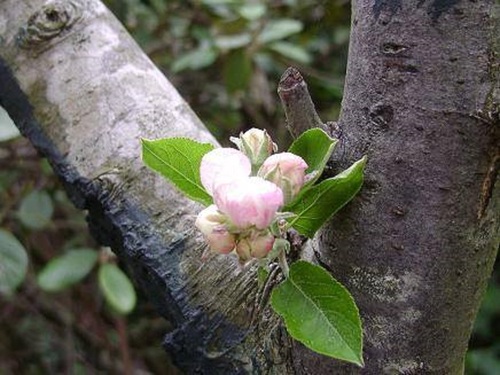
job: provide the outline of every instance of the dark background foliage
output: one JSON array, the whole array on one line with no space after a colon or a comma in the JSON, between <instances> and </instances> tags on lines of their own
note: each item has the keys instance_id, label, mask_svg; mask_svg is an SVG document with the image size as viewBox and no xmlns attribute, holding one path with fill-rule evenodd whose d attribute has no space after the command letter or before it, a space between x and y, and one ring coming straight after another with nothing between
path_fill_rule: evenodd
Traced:
<instances>
[{"instance_id":1,"label":"dark background foliage","mask_svg":"<svg viewBox=\"0 0 500 375\"><path fill-rule=\"evenodd\" d=\"M204 122L224 145L229 137L251 127L266 128L283 149L290 141L276 89L280 76L289 65L298 68L307 80L312 97L323 120L335 120L339 115L348 49L350 17L350 1L283 0L279 1L207 0L174 1L160 0L106 0L107 4L154 62L171 81ZM12 233L22 244L28 252L28 268L23 282L11 296L0 295L0 374L76 373L131 373L176 374L175 369L161 347L162 336L169 328L169 324L158 316L138 290L137 306L131 314L117 314L110 306L100 287L97 264L83 279L59 292L51 293L40 288L38 276L50 261L76 248L92 248L98 253L99 265L117 262L107 249L100 248L90 237L86 229L85 216L71 205L47 164L25 140L11 133L8 119L0 113L0 228ZM468 374L500 374L500 267L498 262L475 325L466 364Z\"/></svg>"}]
</instances>

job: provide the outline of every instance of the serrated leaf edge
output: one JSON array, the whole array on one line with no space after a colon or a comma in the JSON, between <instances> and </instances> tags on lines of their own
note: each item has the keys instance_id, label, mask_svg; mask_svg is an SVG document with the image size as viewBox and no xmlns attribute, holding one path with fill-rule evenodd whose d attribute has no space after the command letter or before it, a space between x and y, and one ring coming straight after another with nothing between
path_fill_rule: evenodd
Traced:
<instances>
[{"instance_id":1,"label":"serrated leaf edge","mask_svg":"<svg viewBox=\"0 0 500 375\"><path fill-rule=\"evenodd\" d=\"M361 345L360 348L360 356L348 345L346 345L354 356L360 362L353 361L352 359L344 358L340 356L333 356L325 352L319 351L310 347L307 343L300 339L293 336L295 339L301 342L312 350L320 354L354 363L362 367L364 366L364 362L362 354L363 350L363 337L361 321L358 308L353 297L352 296L345 286L338 281L322 267L316 266L322 270L334 284L336 284L345 292L353 307L358 318L357 321L358 322L357 327L359 328ZM301 294L315 306L317 306L315 302L306 294L302 290L296 283L292 281L294 270L300 263L311 264L305 261L298 261L290 266L290 275L286 281L290 281ZM273 310L280 315L283 319L288 332L291 333L288 329L287 320L285 317L275 310L273 305ZM316 308L328 323L328 319L320 308ZM342 335L338 334L338 336L342 338ZM338 333L334 326L334 330ZM272 302L272 295L271 300Z\"/></svg>"},{"instance_id":2,"label":"serrated leaf edge","mask_svg":"<svg viewBox=\"0 0 500 375\"><path fill-rule=\"evenodd\" d=\"M208 205L212 203L210 196L203 186L198 183L198 182L188 178L176 168L172 165L164 162L162 158L152 151L151 147L148 147L151 143L167 139L172 140L178 139L179 140L186 140L202 145L212 145L209 143L202 143L186 137L170 137L172 138L167 138L151 140L143 138L141 138L141 142L143 149L143 155L145 149L160 162L175 171L179 175L181 176L199 191L203 195L206 197L197 196L187 193L184 189L180 188L176 182L159 171L153 168L142 158L144 162L149 168L158 173L165 178L171 182L180 191L184 194L191 199L199 202L203 204ZM189 160L189 158L178 150L175 150L184 156L185 158Z\"/></svg>"},{"instance_id":3,"label":"serrated leaf edge","mask_svg":"<svg viewBox=\"0 0 500 375\"><path fill-rule=\"evenodd\" d=\"M299 200L301 196L313 187L314 183L319 179L323 172L325 167L335 148L338 143L338 139L330 137L330 135L320 128L314 128L306 131L301 134L289 147L288 152L294 153L293 150L294 145L296 145L300 142L301 138L310 133L314 132L318 132L322 133L322 136L326 136L330 143L327 150L323 156L321 160L321 168L312 170L306 173L311 173L316 172L316 176L311 179L305 183L301 190L301 194L294 198L287 206L291 206Z\"/></svg>"},{"instance_id":4,"label":"serrated leaf edge","mask_svg":"<svg viewBox=\"0 0 500 375\"><path fill-rule=\"evenodd\" d=\"M366 163L366 157L364 157L357 161L347 169L341 172L335 176L331 178L327 179L316 185L312 187L299 196L300 198L304 196L304 194L309 193L316 189L320 190L321 186L326 185L332 181L341 180L347 177L347 176L351 171L359 166L360 166L363 171ZM303 228L305 227L296 224L299 219L304 218L305 214L315 205L319 198L336 186L332 185L319 194L317 198L306 208L300 213L296 213L296 217L290 222L290 226L296 229L298 227ZM325 222L348 203L352 200L354 196L358 193L361 188L363 180L363 176L362 176L360 185L356 191L346 200L344 204L340 206L335 210L330 213L325 219L323 223ZM313 237L317 230L312 233L305 234L310 238Z\"/></svg>"}]
</instances>

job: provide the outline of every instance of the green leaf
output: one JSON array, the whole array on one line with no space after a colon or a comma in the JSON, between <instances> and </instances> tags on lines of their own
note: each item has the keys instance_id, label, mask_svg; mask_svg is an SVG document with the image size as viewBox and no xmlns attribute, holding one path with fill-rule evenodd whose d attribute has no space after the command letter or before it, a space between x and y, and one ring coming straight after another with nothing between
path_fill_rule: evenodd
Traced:
<instances>
[{"instance_id":1,"label":"green leaf","mask_svg":"<svg viewBox=\"0 0 500 375\"><path fill-rule=\"evenodd\" d=\"M328 219L352 199L360 189L363 182L363 174L366 161L365 157L355 163L346 170L331 178L325 180L305 191L296 198L290 205L286 206L284 210L295 213L297 216L289 220L290 225L303 235L312 238L316 232L324 223Z\"/></svg>"},{"instance_id":2,"label":"green leaf","mask_svg":"<svg viewBox=\"0 0 500 375\"><path fill-rule=\"evenodd\" d=\"M481 349L473 349L468 351L467 354L465 364L465 374L500 374L500 361L499 356L500 350L500 346L496 340L497 344ZM496 338L494 334L492 334L492 338L495 340Z\"/></svg>"},{"instance_id":3,"label":"green leaf","mask_svg":"<svg viewBox=\"0 0 500 375\"><path fill-rule=\"evenodd\" d=\"M214 148L212 144L198 142L187 138L164 138L166 139L150 140L142 139L142 157L145 164L153 170L159 173L170 181L182 192L191 199L195 200L209 206L212 202L212 198L205 190L201 183L199 171L202 157Z\"/></svg>"},{"instance_id":4,"label":"green leaf","mask_svg":"<svg viewBox=\"0 0 500 375\"><path fill-rule=\"evenodd\" d=\"M67 251L64 255L54 258L42 269L37 278L38 285L43 290L49 292L59 292L77 283L87 276L96 263L98 256L98 251L91 249L81 248Z\"/></svg>"},{"instance_id":5,"label":"green leaf","mask_svg":"<svg viewBox=\"0 0 500 375\"><path fill-rule=\"evenodd\" d=\"M282 41L278 41L269 45L268 48L275 52L280 54L285 57L306 65L312 63L312 56L303 48L294 44L288 42Z\"/></svg>"},{"instance_id":6,"label":"green leaf","mask_svg":"<svg viewBox=\"0 0 500 375\"><path fill-rule=\"evenodd\" d=\"M258 37L258 41L262 44L266 44L272 42L284 39L291 35L298 33L303 29L303 25L300 21L292 19L281 19L268 22Z\"/></svg>"},{"instance_id":7,"label":"green leaf","mask_svg":"<svg viewBox=\"0 0 500 375\"><path fill-rule=\"evenodd\" d=\"M332 138L325 132L319 128L315 128L306 131L303 133L293 142L288 151L303 158L308 165L307 173L315 172L317 175L306 184L311 185L320 177L338 141Z\"/></svg>"},{"instance_id":8,"label":"green leaf","mask_svg":"<svg viewBox=\"0 0 500 375\"><path fill-rule=\"evenodd\" d=\"M27 271L28 257L24 246L10 233L0 228L0 293L5 295L10 296L21 283L24 279Z\"/></svg>"},{"instance_id":9,"label":"green leaf","mask_svg":"<svg viewBox=\"0 0 500 375\"><path fill-rule=\"evenodd\" d=\"M48 193L44 190L38 191L34 190L24 197L20 205L17 215L23 225L31 229L37 230L45 228L50 222L54 210L52 201Z\"/></svg>"},{"instance_id":10,"label":"green leaf","mask_svg":"<svg viewBox=\"0 0 500 375\"><path fill-rule=\"evenodd\" d=\"M217 5L234 4L239 4L240 0L201 0L201 4L202 3L206 5Z\"/></svg>"},{"instance_id":11,"label":"green leaf","mask_svg":"<svg viewBox=\"0 0 500 375\"><path fill-rule=\"evenodd\" d=\"M253 21L258 19L265 15L267 8L265 4L253 3L255 4L244 4L240 7L238 11L241 16L246 19L250 21Z\"/></svg>"},{"instance_id":12,"label":"green leaf","mask_svg":"<svg viewBox=\"0 0 500 375\"><path fill-rule=\"evenodd\" d=\"M327 272L323 268L304 261L299 261L291 265L288 279L279 285L272 291L271 304L274 310L283 318L289 334L309 348L318 353L357 364L363 367L362 348L362 330L360 316L356 305L350 293Z\"/></svg>"},{"instance_id":13,"label":"green leaf","mask_svg":"<svg viewBox=\"0 0 500 375\"><path fill-rule=\"evenodd\" d=\"M251 34L247 33L240 33L242 34L228 35L222 35L215 38L214 42L217 48L224 50L228 50L240 48L246 46L250 44L252 40Z\"/></svg>"},{"instance_id":14,"label":"green leaf","mask_svg":"<svg viewBox=\"0 0 500 375\"><path fill-rule=\"evenodd\" d=\"M474 323L474 332L485 338L493 338L495 334L492 330L490 326L496 315L500 315L500 304L497 302L500 301L500 286L492 279L489 284L485 294L484 294L480 309L477 315L476 319Z\"/></svg>"},{"instance_id":15,"label":"green leaf","mask_svg":"<svg viewBox=\"0 0 500 375\"><path fill-rule=\"evenodd\" d=\"M243 49L239 49L230 54L224 64L223 71L224 80L227 90L231 93L241 90L245 90L248 86L252 72L252 68L251 59L248 57Z\"/></svg>"},{"instance_id":16,"label":"green leaf","mask_svg":"<svg viewBox=\"0 0 500 375\"><path fill-rule=\"evenodd\" d=\"M4 109L0 106L0 142L10 140L15 138L21 135L19 131Z\"/></svg>"},{"instance_id":17,"label":"green leaf","mask_svg":"<svg viewBox=\"0 0 500 375\"><path fill-rule=\"evenodd\" d=\"M98 275L99 285L102 292L106 300L112 309L117 313L125 315L131 312L134 308L136 304L136 294L133 286L130 280L124 272L114 264L103 264L99 269Z\"/></svg>"},{"instance_id":18,"label":"green leaf","mask_svg":"<svg viewBox=\"0 0 500 375\"><path fill-rule=\"evenodd\" d=\"M181 56L173 62L171 68L172 72L177 73L181 71L189 69L192 70L199 70L203 68L207 67L213 64L217 58L217 51L213 48L207 46L203 46Z\"/></svg>"}]
</instances>

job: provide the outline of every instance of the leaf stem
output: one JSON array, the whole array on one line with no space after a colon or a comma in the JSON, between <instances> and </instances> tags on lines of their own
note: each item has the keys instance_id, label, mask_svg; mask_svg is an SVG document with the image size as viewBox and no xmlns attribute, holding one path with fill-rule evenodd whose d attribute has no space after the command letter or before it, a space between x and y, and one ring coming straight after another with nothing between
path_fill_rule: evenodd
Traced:
<instances>
[{"instance_id":1,"label":"leaf stem","mask_svg":"<svg viewBox=\"0 0 500 375\"><path fill-rule=\"evenodd\" d=\"M286 253L283 249L279 254L278 257L278 261L284 275L288 280L289 274L289 268L288 263L286 257Z\"/></svg>"}]
</instances>

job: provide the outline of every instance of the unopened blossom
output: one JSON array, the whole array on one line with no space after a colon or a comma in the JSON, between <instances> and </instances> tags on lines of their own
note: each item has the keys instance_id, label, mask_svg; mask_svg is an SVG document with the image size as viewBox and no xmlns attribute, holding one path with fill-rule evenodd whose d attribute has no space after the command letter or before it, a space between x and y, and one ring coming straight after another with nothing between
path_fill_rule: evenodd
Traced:
<instances>
[{"instance_id":1,"label":"unopened blossom","mask_svg":"<svg viewBox=\"0 0 500 375\"><path fill-rule=\"evenodd\" d=\"M223 254L228 254L233 250L236 244L236 238L234 234L229 233L226 223L228 219L220 212L215 205L211 205L199 213L195 222L195 226L203 233L212 251Z\"/></svg>"},{"instance_id":2,"label":"unopened blossom","mask_svg":"<svg viewBox=\"0 0 500 375\"><path fill-rule=\"evenodd\" d=\"M273 247L275 241L275 237L268 231L254 231L247 237L243 238L239 240L236 246L236 252L241 262L245 262L253 258L263 258L269 254Z\"/></svg>"},{"instance_id":3,"label":"unopened blossom","mask_svg":"<svg viewBox=\"0 0 500 375\"><path fill-rule=\"evenodd\" d=\"M275 217L276 212L283 204L283 194L280 188L276 185L259 177L250 177L245 179L240 179L218 186L214 193L214 200L216 205L221 212L227 215L235 226L242 229L254 226L259 229L264 229L268 227Z\"/></svg>"},{"instance_id":4,"label":"unopened blossom","mask_svg":"<svg viewBox=\"0 0 500 375\"><path fill-rule=\"evenodd\" d=\"M200 166L200 176L202 185L210 195L213 195L215 189L218 185L229 183L235 180L248 177L251 172L251 165L250 161L241 151L231 148L216 148L203 156Z\"/></svg>"},{"instance_id":5,"label":"unopened blossom","mask_svg":"<svg viewBox=\"0 0 500 375\"><path fill-rule=\"evenodd\" d=\"M281 188L285 197L285 202L288 202L296 196L304 184L305 180L305 172L308 167L307 163L299 156L288 152L271 155L272 156L266 159L258 172L258 175L275 184Z\"/></svg>"},{"instance_id":6,"label":"unopened blossom","mask_svg":"<svg viewBox=\"0 0 500 375\"><path fill-rule=\"evenodd\" d=\"M257 171L264 161L267 158L275 151L277 150L277 145L272 140L268 133L264 130L253 128L243 133L241 133L239 138L232 137L231 141L237 145L238 147L250 160L255 172Z\"/></svg>"}]
</instances>

